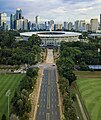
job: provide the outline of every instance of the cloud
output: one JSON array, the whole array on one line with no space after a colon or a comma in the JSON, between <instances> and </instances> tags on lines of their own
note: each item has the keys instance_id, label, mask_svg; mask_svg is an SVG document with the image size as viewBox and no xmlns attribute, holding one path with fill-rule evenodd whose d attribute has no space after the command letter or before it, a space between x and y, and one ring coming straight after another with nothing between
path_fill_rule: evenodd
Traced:
<instances>
[{"instance_id":1,"label":"cloud","mask_svg":"<svg viewBox=\"0 0 101 120\"><path fill-rule=\"evenodd\" d=\"M77 11L86 11L94 9L92 8L94 7L90 7L86 8L81 8L74 10Z\"/></svg>"},{"instance_id":2,"label":"cloud","mask_svg":"<svg viewBox=\"0 0 101 120\"><path fill-rule=\"evenodd\" d=\"M24 16L30 20L34 22L35 16L38 15L39 15L42 21L45 20L47 21L48 20L52 19L56 21L57 22L62 22L67 20L68 17L68 21L74 21L78 19L88 19L86 20L93 18L99 18L99 14L101 13L101 0L84 0L86 1L80 0L0 0L0 11L9 13L8 14L8 17L11 13L15 13L15 12L17 8L21 8L23 12L23 16Z\"/></svg>"},{"instance_id":3,"label":"cloud","mask_svg":"<svg viewBox=\"0 0 101 120\"><path fill-rule=\"evenodd\" d=\"M66 12L65 7L59 7L55 9L52 9L51 12L55 13L53 12L58 13L60 13L58 14Z\"/></svg>"}]
</instances>

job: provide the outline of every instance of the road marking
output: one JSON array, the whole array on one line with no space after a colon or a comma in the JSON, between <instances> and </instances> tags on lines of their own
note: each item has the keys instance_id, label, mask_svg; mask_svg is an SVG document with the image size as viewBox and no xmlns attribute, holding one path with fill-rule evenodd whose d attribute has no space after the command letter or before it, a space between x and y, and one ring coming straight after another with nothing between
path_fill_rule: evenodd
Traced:
<instances>
[{"instance_id":1,"label":"road marking","mask_svg":"<svg viewBox=\"0 0 101 120\"><path fill-rule=\"evenodd\" d=\"M48 82L47 95L47 109L50 109L50 85L49 87L50 83L50 73L49 71L48 78Z\"/></svg>"},{"instance_id":2,"label":"road marking","mask_svg":"<svg viewBox=\"0 0 101 120\"><path fill-rule=\"evenodd\" d=\"M43 111L43 116L45 114Z\"/></svg>"},{"instance_id":3,"label":"road marking","mask_svg":"<svg viewBox=\"0 0 101 120\"><path fill-rule=\"evenodd\" d=\"M50 87L48 87L47 100L47 109L50 109Z\"/></svg>"},{"instance_id":4,"label":"road marking","mask_svg":"<svg viewBox=\"0 0 101 120\"><path fill-rule=\"evenodd\" d=\"M50 120L50 113L46 113L46 120Z\"/></svg>"}]
</instances>

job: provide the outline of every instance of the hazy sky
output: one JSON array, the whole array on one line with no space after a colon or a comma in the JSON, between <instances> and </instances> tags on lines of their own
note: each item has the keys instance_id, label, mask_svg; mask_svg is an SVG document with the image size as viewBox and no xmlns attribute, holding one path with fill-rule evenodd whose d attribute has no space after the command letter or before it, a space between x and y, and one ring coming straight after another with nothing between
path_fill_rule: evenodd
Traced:
<instances>
[{"instance_id":1,"label":"hazy sky","mask_svg":"<svg viewBox=\"0 0 101 120\"><path fill-rule=\"evenodd\" d=\"M78 19L81 20L85 19L88 20L92 18L98 18L99 20L99 16L101 12L101 0L0 0L0 12L7 12L8 16L12 13L16 13L15 12L17 8L21 8L23 11L23 17L24 15L26 19L27 18L32 21L34 21L36 15L40 16L40 19L43 21L52 19L56 21L57 22L62 22L67 20L70 21L74 21Z\"/></svg>"}]
</instances>

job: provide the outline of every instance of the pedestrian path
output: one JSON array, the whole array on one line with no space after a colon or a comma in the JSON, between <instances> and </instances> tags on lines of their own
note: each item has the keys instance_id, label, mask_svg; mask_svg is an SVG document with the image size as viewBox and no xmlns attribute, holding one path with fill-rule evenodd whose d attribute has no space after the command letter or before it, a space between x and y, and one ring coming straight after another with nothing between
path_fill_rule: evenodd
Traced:
<instances>
[{"instance_id":1,"label":"pedestrian path","mask_svg":"<svg viewBox=\"0 0 101 120\"><path fill-rule=\"evenodd\" d=\"M49 49L48 48L47 53L46 63L54 63L53 50L54 49Z\"/></svg>"}]
</instances>

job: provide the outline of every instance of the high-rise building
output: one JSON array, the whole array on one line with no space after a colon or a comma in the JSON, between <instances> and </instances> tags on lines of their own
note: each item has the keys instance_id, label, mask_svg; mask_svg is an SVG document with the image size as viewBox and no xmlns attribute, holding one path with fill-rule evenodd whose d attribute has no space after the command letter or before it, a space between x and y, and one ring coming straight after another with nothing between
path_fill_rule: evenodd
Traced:
<instances>
[{"instance_id":1,"label":"high-rise building","mask_svg":"<svg viewBox=\"0 0 101 120\"><path fill-rule=\"evenodd\" d=\"M79 31L79 27L80 23L79 20L76 20L75 23L75 31Z\"/></svg>"},{"instance_id":2,"label":"high-rise building","mask_svg":"<svg viewBox=\"0 0 101 120\"><path fill-rule=\"evenodd\" d=\"M64 30L68 30L68 22L65 21L64 24Z\"/></svg>"},{"instance_id":3,"label":"high-rise building","mask_svg":"<svg viewBox=\"0 0 101 120\"><path fill-rule=\"evenodd\" d=\"M34 23L32 23L31 28L31 30L36 30L36 24Z\"/></svg>"},{"instance_id":4,"label":"high-rise building","mask_svg":"<svg viewBox=\"0 0 101 120\"><path fill-rule=\"evenodd\" d=\"M36 16L35 18L36 30L40 29L39 28L39 16Z\"/></svg>"},{"instance_id":5,"label":"high-rise building","mask_svg":"<svg viewBox=\"0 0 101 120\"><path fill-rule=\"evenodd\" d=\"M35 18L35 22L38 26L39 22L39 16L36 16Z\"/></svg>"},{"instance_id":6,"label":"high-rise building","mask_svg":"<svg viewBox=\"0 0 101 120\"><path fill-rule=\"evenodd\" d=\"M54 24L54 20L50 20L50 23L51 25Z\"/></svg>"},{"instance_id":7,"label":"high-rise building","mask_svg":"<svg viewBox=\"0 0 101 120\"><path fill-rule=\"evenodd\" d=\"M101 13L100 15L100 30L101 28Z\"/></svg>"},{"instance_id":8,"label":"high-rise building","mask_svg":"<svg viewBox=\"0 0 101 120\"><path fill-rule=\"evenodd\" d=\"M24 30L28 30L28 20L27 19L23 19L23 28Z\"/></svg>"},{"instance_id":9,"label":"high-rise building","mask_svg":"<svg viewBox=\"0 0 101 120\"><path fill-rule=\"evenodd\" d=\"M40 25L39 23L39 30L45 30L45 24L41 23Z\"/></svg>"},{"instance_id":10,"label":"high-rise building","mask_svg":"<svg viewBox=\"0 0 101 120\"><path fill-rule=\"evenodd\" d=\"M74 23L70 22L68 24L68 30L70 30L70 32L73 28L73 24Z\"/></svg>"},{"instance_id":11,"label":"high-rise building","mask_svg":"<svg viewBox=\"0 0 101 120\"><path fill-rule=\"evenodd\" d=\"M91 26L88 22L86 25L86 29L87 31L91 31Z\"/></svg>"},{"instance_id":12,"label":"high-rise building","mask_svg":"<svg viewBox=\"0 0 101 120\"><path fill-rule=\"evenodd\" d=\"M4 13L0 13L0 25L2 28L2 29L6 30L6 24L7 18L7 14L3 12Z\"/></svg>"},{"instance_id":13,"label":"high-rise building","mask_svg":"<svg viewBox=\"0 0 101 120\"><path fill-rule=\"evenodd\" d=\"M85 31L86 29L86 25L85 20L80 20L79 31Z\"/></svg>"},{"instance_id":14,"label":"high-rise building","mask_svg":"<svg viewBox=\"0 0 101 120\"><path fill-rule=\"evenodd\" d=\"M20 20L16 20L16 29L19 30L23 30L24 28L24 23L23 25L24 21L23 19L18 19Z\"/></svg>"},{"instance_id":15,"label":"high-rise building","mask_svg":"<svg viewBox=\"0 0 101 120\"><path fill-rule=\"evenodd\" d=\"M16 18L15 14L11 14L10 19L10 29L12 30L16 29Z\"/></svg>"},{"instance_id":16,"label":"high-rise building","mask_svg":"<svg viewBox=\"0 0 101 120\"><path fill-rule=\"evenodd\" d=\"M55 24L52 24L50 29L50 26L49 29L50 31L54 31L55 29Z\"/></svg>"},{"instance_id":17,"label":"high-rise building","mask_svg":"<svg viewBox=\"0 0 101 120\"><path fill-rule=\"evenodd\" d=\"M62 30L62 24L55 24L54 26L54 30Z\"/></svg>"},{"instance_id":18,"label":"high-rise building","mask_svg":"<svg viewBox=\"0 0 101 120\"><path fill-rule=\"evenodd\" d=\"M31 22L29 20L28 25L28 30L31 30Z\"/></svg>"},{"instance_id":19,"label":"high-rise building","mask_svg":"<svg viewBox=\"0 0 101 120\"><path fill-rule=\"evenodd\" d=\"M90 20L91 26L91 30L92 32L96 32L96 29L97 31L99 26L98 19L92 19Z\"/></svg>"},{"instance_id":20,"label":"high-rise building","mask_svg":"<svg viewBox=\"0 0 101 120\"><path fill-rule=\"evenodd\" d=\"M22 19L22 11L19 7L16 11L16 20L21 19Z\"/></svg>"},{"instance_id":21,"label":"high-rise building","mask_svg":"<svg viewBox=\"0 0 101 120\"><path fill-rule=\"evenodd\" d=\"M49 20L51 21L48 21L49 30L53 29L54 24L54 20Z\"/></svg>"}]
</instances>

